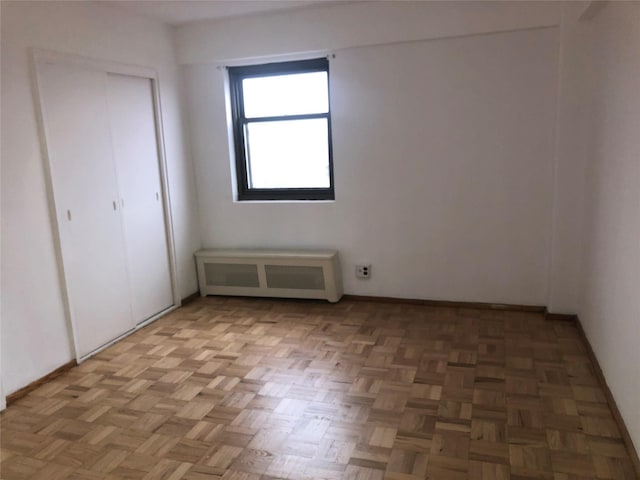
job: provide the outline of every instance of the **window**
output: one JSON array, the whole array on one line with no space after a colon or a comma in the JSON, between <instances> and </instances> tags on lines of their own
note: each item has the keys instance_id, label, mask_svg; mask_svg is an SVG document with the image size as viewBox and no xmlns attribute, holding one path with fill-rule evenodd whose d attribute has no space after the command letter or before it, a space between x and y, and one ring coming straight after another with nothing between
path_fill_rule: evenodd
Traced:
<instances>
[{"instance_id":1,"label":"window","mask_svg":"<svg viewBox=\"0 0 640 480\"><path fill-rule=\"evenodd\" d=\"M229 68L238 191L238 200L317 200L334 199L334 195L328 77L328 59L320 59Z\"/></svg>"}]
</instances>

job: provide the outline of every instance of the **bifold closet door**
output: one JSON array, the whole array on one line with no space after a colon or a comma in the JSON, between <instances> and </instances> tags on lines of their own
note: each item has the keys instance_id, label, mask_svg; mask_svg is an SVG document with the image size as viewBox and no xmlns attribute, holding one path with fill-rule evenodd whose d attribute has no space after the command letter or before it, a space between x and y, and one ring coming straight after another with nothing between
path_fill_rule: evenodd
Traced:
<instances>
[{"instance_id":1,"label":"bifold closet door","mask_svg":"<svg viewBox=\"0 0 640 480\"><path fill-rule=\"evenodd\" d=\"M167 237L164 212L152 85L151 80L146 78L107 73L108 106L123 222L130 284L133 316L136 322L143 321L173 305L173 300Z\"/></svg>"},{"instance_id":2,"label":"bifold closet door","mask_svg":"<svg viewBox=\"0 0 640 480\"><path fill-rule=\"evenodd\" d=\"M43 63L39 65L39 84L49 159L65 276L71 312L74 323L78 357L83 357L134 327L129 298L129 287L122 222L119 209L116 172L112 149L106 90L106 75L102 72L73 66Z\"/></svg>"}]
</instances>

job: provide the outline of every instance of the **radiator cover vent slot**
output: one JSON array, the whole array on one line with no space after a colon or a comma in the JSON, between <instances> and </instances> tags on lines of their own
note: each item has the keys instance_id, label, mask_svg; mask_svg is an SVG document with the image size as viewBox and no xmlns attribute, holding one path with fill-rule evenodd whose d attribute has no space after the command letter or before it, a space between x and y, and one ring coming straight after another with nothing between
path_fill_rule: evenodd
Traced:
<instances>
[{"instance_id":1,"label":"radiator cover vent slot","mask_svg":"<svg viewBox=\"0 0 640 480\"><path fill-rule=\"evenodd\" d=\"M238 264L216 263L204 263L206 286L226 286L249 287L259 287L258 271L256 264Z\"/></svg>"},{"instance_id":2,"label":"radiator cover vent slot","mask_svg":"<svg viewBox=\"0 0 640 480\"><path fill-rule=\"evenodd\" d=\"M317 250L288 250L206 249L195 253L201 295L230 295L301 298L323 298L336 303L342 297L342 285L338 255L337 251Z\"/></svg>"},{"instance_id":3,"label":"radiator cover vent slot","mask_svg":"<svg viewBox=\"0 0 640 480\"><path fill-rule=\"evenodd\" d=\"M265 265L265 271L267 284L268 288L281 288L304 289L325 290L323 267L301 266L271 265Z\"/></svg>"}]
</instances>

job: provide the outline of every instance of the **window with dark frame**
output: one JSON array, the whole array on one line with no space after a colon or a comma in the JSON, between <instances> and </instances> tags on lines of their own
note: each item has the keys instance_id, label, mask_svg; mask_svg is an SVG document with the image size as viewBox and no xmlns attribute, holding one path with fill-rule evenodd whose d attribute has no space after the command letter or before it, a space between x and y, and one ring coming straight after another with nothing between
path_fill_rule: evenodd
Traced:
<instances>
[{"instance_id":1,"label":"window with dark frame","mask_svg":"<svg viewBox=\"0 0 640 480\"><path fill-rule=\"evenodd\" d=\"M238 200L334 200L334 193L329 96L329 61L325 58L237 67L229 67L230 88L238 190Z\"/></svg>"}]
</instances>

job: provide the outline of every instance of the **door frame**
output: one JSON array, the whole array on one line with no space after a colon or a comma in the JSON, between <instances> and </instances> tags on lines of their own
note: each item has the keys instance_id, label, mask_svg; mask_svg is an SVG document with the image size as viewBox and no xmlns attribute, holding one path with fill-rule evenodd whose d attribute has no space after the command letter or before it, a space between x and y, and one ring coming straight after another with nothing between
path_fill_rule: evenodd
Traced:
<instances>
[{"instance_id":1,"label":"door frame","mask_svg":"<svg viewBox=\"0 0 640 480\"><path fill-rule=\"evenodd\" d=\"M145 326L180 306L181 302L177 277L176 253L165 147L158 72L154 68L86 57L78 55L59 52L38 48L30 48L30 58L33 96L45 174L45 180L50 218L53 234L55 251L66 319L74 351L73 355L79 363L94 355L133 332ZM136 323L134 328L83 356L79 356L78 338L76 322L71 309L72 301L69 291L62 253L59 221L56 205L51 163L47 138L46 109L43 101L41 68L42 64L51 64L73 66L96 71L144 78L151 81L159 169L165 228L169 260L169 267L173 301L171 306L148 319Z\"/></svg>"}]
</instances>

